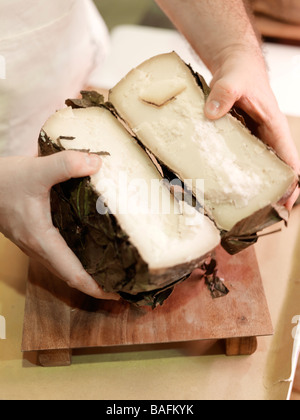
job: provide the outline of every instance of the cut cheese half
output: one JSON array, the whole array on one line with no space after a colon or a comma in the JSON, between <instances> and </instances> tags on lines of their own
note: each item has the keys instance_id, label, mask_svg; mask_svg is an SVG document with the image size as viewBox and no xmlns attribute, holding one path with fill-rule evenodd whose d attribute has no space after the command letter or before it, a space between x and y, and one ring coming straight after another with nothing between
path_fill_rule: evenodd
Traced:
<instances>
[{"instance_id":1,"label":"cut cheese half","mask_svg":"<svg viewBox=\"0 0 300 420\"><path fill-rule=\"evenodd\" d=\"M203 115L206 96L195 75L176 53L168 53L151 58L132 71L111 90L109 98L119 115L129 126L146 148L150 150L162 164L166 166L183 181L205 208L208 215L213 219L220 230L230 231L239 223L268 206L278 203L283 197L287 197L295 188L298 181L295 172L260 140L252 135L242 123L229 114L217 121L210 121ZM196 182L204 179L204 183Z\"/></svg>"},{"instance_id":2,"label":"cut cheese half","mask_svg":"<svg viewBox=\"0 0 300 420\"><path fill-rule=\"evenodd\" d=\"M89 204L89 195L82 195L80 190L75 191L75 201L81 202L78 211L76 206L76 218L81 219L74 231L92 230L86 233L88 241L94 235L89 217L102 229L102 225L107 223L107 217L111 219L110 223L117 224L119 232L110 235L111 244L98 247L98 260L95 264L94 273L97 280L97 269L100 269L100 284L103 274L101 263L110 246L119 246L119 239L123 241L117 253L119 260L113 264L113 257L109 263L114 274L114 267L125 271L117 286L110 283L106 268L106 280L102 284L107 290L134 294L163 287L174 282L191 273L220 242L220 234L211 220L192 207L176 200L166 184L162 182L162 176L145 151L106 107L92 107L84 109L73 109L69 107L56 112L44 125L40 140L40 146L43 155L49 153L49 143L58 149L87 150L91 153L102 153L102 166L98 173L90 177L90 185L99 200L97 202L98 215L93 208L86 212L80 209ZM64 230L62 219L68 215L61 213L57 219L61 225L61 231L70 247L76 252L75 243L83 242L83 254L85 247L83 234L72 240ZM132 254L132 247L139 256L133 263L130 259L131 270L124 261L124 255ZM97 260L97 248L96 243L92 251ZM65 201L72 198L71 192L69 198L64 197ZM91 249L86 245L86 253ZM100 235L98 242L103 240Z\"/></svg>"}]
</instances>

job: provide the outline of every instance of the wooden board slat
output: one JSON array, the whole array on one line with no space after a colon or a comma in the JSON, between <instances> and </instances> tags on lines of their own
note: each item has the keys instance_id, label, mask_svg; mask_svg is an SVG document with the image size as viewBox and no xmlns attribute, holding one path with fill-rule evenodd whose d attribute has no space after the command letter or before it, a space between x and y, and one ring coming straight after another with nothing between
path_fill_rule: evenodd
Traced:
<instances>
[{"instance_id":1,"label":"wooden board slat","mask_svg":"<svg viewBox=\"0 0 300 420\"><path fill-rule=\"evenodd\" d=\"M220 277L223 277L230 292L227 296L217 299L213 299L203 279L195 272L190 279L177 286L164 305L154 310L148 307L137 308L125 302L100 301L69 288L33 260L30 265L25 312L22 350L26 352L56 349L73 349L165 343L232 338L264 336L274 334L254 249L251 248L235 256L229 256L221 247L217 251L217 257Z\"/></svg>"},{"instance_id":2,"label":"wooden board slat","mask_svg":"<svg viewBox=\"0 0 300 420\"><path fill-rule=\"evenodd\" d=\"M22 351L29 351L35 349L40 350L65 349L70 347L70 340L71 312L70 310L72 290L63 282L55 277L44 267L35 261L31 261L29 267L26 297L25 312L23 328L23 332Z\"/></svg>"}]
</instances>

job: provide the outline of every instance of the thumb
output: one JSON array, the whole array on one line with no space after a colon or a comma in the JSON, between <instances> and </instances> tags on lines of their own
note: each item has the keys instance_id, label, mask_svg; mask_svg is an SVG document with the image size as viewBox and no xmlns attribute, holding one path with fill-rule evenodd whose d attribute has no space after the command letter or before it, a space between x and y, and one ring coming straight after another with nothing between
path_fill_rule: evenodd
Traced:
<instances>
[{"instance_id":1,"label":"thumb","mask_svg":"<svg viewBox=\"0 0 300 420\"><path fill-rule=\"evenodd\" d=\"M240 99L238 94L236 90L229 85L225 80L221 79L213 84L211 92L206 102L204 111L207 118L213 120L219 119L229 112L237 100Z\"/></svg>"},{"instance_id":2,"label":"thumb","mask_svg":"<svg viewBox=\"0 0 300 420\"><path fill-rule=\"evenodd\" d=\"M50 156L36 158L36 166L37 164L36 172L41 183L48 188L50 188L54 185L68 180L72 178L79 178L95 174L101 168L101 159L98 155L72 151L65 151L63 152L57 153Z\"/></svg>"}]
</instances>

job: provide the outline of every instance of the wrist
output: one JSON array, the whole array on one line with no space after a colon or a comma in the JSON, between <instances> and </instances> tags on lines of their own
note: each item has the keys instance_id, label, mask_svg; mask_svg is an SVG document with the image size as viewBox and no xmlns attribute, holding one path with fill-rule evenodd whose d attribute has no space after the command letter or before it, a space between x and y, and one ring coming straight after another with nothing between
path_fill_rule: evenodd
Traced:
<instances>
[{"instance_id":1,"label":"wrist","mask_svg":"<svg viewBox=\"0 0 300 420\"><path fill-rule=\"evenodd\" d=\"M246 43L243 42L239 43L235 43L224 46L213 54L210 60L206 63L210 71L214 74L221 68L225 66L227 62L232 62L236 61L239 67L244 63L250 66L260 65L266 68L266 63L262 51L261 47L258 42L256 43Z\"/></svg>"}]
</instances>

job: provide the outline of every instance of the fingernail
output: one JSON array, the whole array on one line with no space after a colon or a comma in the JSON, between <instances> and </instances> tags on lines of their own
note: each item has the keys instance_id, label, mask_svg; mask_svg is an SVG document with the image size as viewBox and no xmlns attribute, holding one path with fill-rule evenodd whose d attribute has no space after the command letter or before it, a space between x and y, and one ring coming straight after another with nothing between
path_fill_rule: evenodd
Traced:
<instances>
[{"instance_id":1,"label":"fingernail","mask_svg":"<svg viewBox=\"0 0 300 420\"><path fill-rule=\"evenodd\" d=\"M89 154L85 156L86 162L88 166L92 169L98 169L100 167L101 163L102 162L100 157L94 154Z\"/></svg>"},{"instance_id":2,"label":"fingernail","mask_svg":"<svg viewBox=\"0 0 300 420\"><path fill-rule=\"evenodd\" d=\"M220 108L221 106L219 102L215 100L210 100L206 105L206 110L207 114L208 114L213 117L218 115L220 111Z\"/></svg>"}]
</instances>

